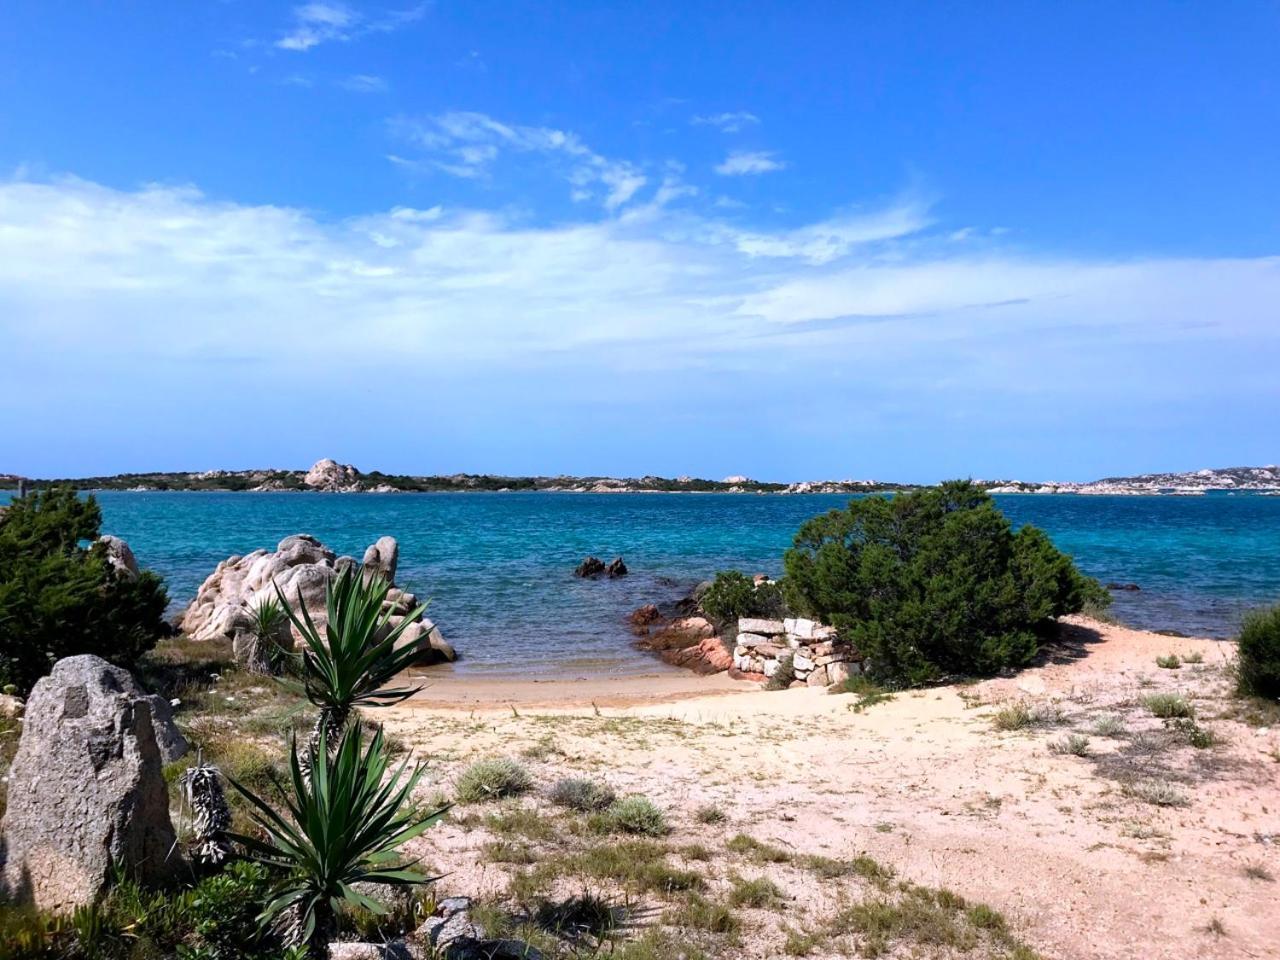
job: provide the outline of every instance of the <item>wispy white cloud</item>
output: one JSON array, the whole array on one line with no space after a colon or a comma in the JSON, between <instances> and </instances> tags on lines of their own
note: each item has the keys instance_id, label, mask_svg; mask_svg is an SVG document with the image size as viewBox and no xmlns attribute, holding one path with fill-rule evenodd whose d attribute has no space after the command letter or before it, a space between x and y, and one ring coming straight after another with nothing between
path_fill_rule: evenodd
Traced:
<instances>
[{"instance_id":1,"label":"wispy white cloud","mask_svg":"<svg viewBox=\"0 0 1280 960\"><path fill-rule=\"evenodd\" d=\"M928 205L917 199L906 198L881 210L845 213L820 222L796 228L770 231L726 230L725 236L739 252L751 257L802 259L814 264L826 264L844 257L858 247L917 235L931 224Z\"/></svg>"},{"instance_id":2,"label":"wispy white cloud","mask_svg":"<svg viewBox=\"0 0 1280 960\"><path fill-rule=\"evenodd\" d=\"M689 121L694 125L705 125L714 127L725 133L736 133L748 126L758 125L760 121L756 115L746 111L737 111L708 115L696 115Z\"/></svg>"},{"instance_id":3,"label":"wispy white cloud","mask_svg":"<svg viewBox=\"0 0 1280 960\"><path fill-rule=\"evenodd\" d=\"M67 463L82 464L92 436L126 437L150 428L145 392L164 389L171 424L200 422L222 437L223 450L243 448L245 425L288 412L270 409L278 382L314 392L316 409L344 416L331 396L366 394L383 409L418 409L464 443L476 418L510 443L512 412L546 408L552 423L530 441L565 435L562 416L580 415L585 394L630 399L632 413L611 412L608 429L668 430L673 422L713 435L742 416L744 398L760 397L791 434L848 437L850 403L864 415L856 437L871 443L903 432L941 442L938 410L974 410L985 432L993 410L1038 432L1059 413L1072 420L1202 409L1207 390L1260 410L1278 401L1271 360L1280 348L1280 259L1148 258L1113 260L1029 254L978 234L958 245L922 202L909 197L800 227L745 230L658 200L662 191L690 190L670 168L652 199L574 222L537 226L511 216L425 204L332 221L295 208L216 201L192 188L116 189L72 178L0 180L0 327L4 372L15 396L40 396L75 411L57 431L46 413L38 433L61 438ZM313 458L337 427L298 425ZM7 437L35 435L22 412L0 411ZM185 458L209 441L203 431L181 448ZM216 364L217 395L190 386L207 381ZM265 442L255 448L272 463L282 454ZM802 384L804 389L771 391L771 384ZM727 444L751 446L746 433Z\"/></svg>"},{"instance_id":4,"label":"wispy white cloud","mask_svg":"<svg viewBox=\"0 0 1280 960\"><path fill-rule=\"evenodd\" d=\"M426 163L438 170L461 178L474 179L487 176L492 165L504 151L540 154L562 160L574 200L599 199L608 210L616 209L629 202L649 180L639 167L627 161L607 158L588 147L577 134L558 129L505 123L483 113L454 111L419 119L400 118L392 123L398 134L425 152Z\"/></svg>"},{"instance_id":5,"label":"wispy white cloud","mask_svg":"<svg viewBox=\"0 0 1280 960\"><path fill-rule=\"evenodd\" d=\"M342 79L337 83L341 88L353 93L382 93L388 91L389 85L385 79L379 76L367 74L355 74Z\"/></svg>"},{"instance_id":6,"label":"wispy white cloud","mask_svg":"<svg viewBox=\"0 0 1280 960\"><path fill-rule=\"evenodd\" d=\"M786 162L774 158L774 153L765 151L735 151L730 153L726 159L714 168L716 173L727 176L757 175L786 168Z\"/></svg>"},{"instance_id":7,"label":"wispy white cloud","mask_svg":"<svg viewBox=\"0 0 1280 960\"><path fill-rule=\"evenodd\" d=\"M304 52L325 43L350 41L371 34L392 32L420 19L425 15L427 8L425 3L401 9L385 11L372 16L357 10L341 0L314 0L293 8L291 27L275 41L276 48L297 52Z\"/></svg>"}]
</instances>

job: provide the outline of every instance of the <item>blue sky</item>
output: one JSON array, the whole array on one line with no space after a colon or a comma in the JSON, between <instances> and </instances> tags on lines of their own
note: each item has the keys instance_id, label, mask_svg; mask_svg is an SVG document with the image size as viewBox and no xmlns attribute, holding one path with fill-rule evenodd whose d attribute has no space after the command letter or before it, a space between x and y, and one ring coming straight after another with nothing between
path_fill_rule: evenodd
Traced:
<instances>
[{"instance_id":1,"label":"blue sky","mask_svg":"<svg viewBox=\"0 0 1280 960\"><path fill-rule=\"evenodd\" d=\"M1280 7L1274 3L740 4L304 3L192 0L181 3L8 3L0 36L0 367L8 399L0 408L0 470L37 475L307 464L324 455L383 470L932 479L953 475L1078 479L1145 470L1275 462L1280 442Z\"/></svg>"}]
</instances>

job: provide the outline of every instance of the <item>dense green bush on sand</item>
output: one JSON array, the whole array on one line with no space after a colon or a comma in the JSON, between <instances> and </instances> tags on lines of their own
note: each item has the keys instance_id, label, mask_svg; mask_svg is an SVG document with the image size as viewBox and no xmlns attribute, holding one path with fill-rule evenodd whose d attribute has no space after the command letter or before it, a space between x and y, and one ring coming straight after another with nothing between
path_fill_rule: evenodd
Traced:
<instances>
[{"instance_id":1,"label":"dense green bush on sand","mask_svg":"<svg viewBox=\"0 0 1280 960\"><path fill-rule=\"evenodd\" d=\"M730 623L741 617L772 617L781 616L785 609L780 589L774 583L762 583L757 587L752 578L736 570L720 571L698 602L704 614L722 626Z\"/></svg>"},{"instance_id":2,"label":"dense green bush on sand","mask_svg":"<svg viewBox=\"0 0 1280 960\"><path fill-rule=\"evenodd\" d=\"M852 500L844 510L835 510L804 523L785 557L784 593L790 608L834 626L866 656L870 672L879 679L912 686L954 675L987 674L1032 660L1057 616L1080 611L1086 603L1105 605L1110 597L1096 581L1080 573L1069 557L1056 549L1042 531L1025 525L1017 533L985 492L966 481L951 481L937 488Z\"/></svg>"},{"instance_id":3,"label":"dense green bush on sand","mask_svg":"<svg viewBox=\"0 0 1280 960\"><path fill-rule=\"evenodd\" d=\"M127 668L133 667L139 655L152 647L160 634L167 598L160 578L145 571L136 580L116 574L102 544L88 544L98 536L102 513L93 497L81 501L71 488L56 488L14 500L0 516L0 685L14 684L22 695L61 658L90 653Z\"/></svg>"},{"instance_id":4,"label":"dense green bush on sand","mask_svg":"<svg viewBox=\"0 0 1280 960\"><path fill-rule=\"evenodd\" d=\"M1244 695L1275 699L1280 698L1280 604L1270 608L1252 612L1245 617L1238 643L1237 662L1238 692Z\"/></svg>"}]
</instances>

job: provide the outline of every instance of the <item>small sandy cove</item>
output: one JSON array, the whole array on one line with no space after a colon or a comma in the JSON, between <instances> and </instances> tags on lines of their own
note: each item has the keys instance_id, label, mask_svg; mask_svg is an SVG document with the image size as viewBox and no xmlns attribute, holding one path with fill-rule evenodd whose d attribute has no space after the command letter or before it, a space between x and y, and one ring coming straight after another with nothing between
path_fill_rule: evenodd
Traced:
<instances>
[{"instance_id":1,"label":"small sandy cove","mask_svg":"<svg viewBox=\"0 0 1280 960\"><path fill-rule=\"evenodd\" d=\"M702 945L713 956L859 955L859 938L835 938L825 925L843 908L871 895L860 878L819 877L797 864L807 853L845 860L864 854L892 870L896 881L949 890L1002 912L1012 934L1044 958L1280 957L1280 735L1275 714L1229 696L1230 643L1164 636L1072 618L1043 663L1011 677L904 693L857 710L858 696L811 689L767 692L752 684L673 670L617 680L479 681L428 674L429 686L414 700L378 715L392 733L430 763L434 789L447 796L456 776L472 761L501 755L518 758L534 775L535 791L518 800L456 807L451 818L417 842L417 853L445 874L444 891L508 901L510 878L529 868L494 857L495 840L519 841L537 863L576 841L558 834L570 826L522 830L512 811L564 818L545 793L560 777L581 776L607 781L619 794L642 793L668 811L673 863L684 857L707 878L709 896L731 892L733 877L769 877L784 893L781 905L741 908L742 932L717 950L714 938ZM1153 716L1149 696L1179 693L1196 712L1193 725ZM884 955L929 957L972 955L951 945L914 942L907 936ZM794 854L793 860L760 854L729 843L738 833ZM670 899L654 894L628 898L653 917L670 916ZM1000 710L1021 706L1031 719L1016 729L997 729ZM1184 661L1178 669L1159 668L1156 659L1172 654ZM564 893L581 893L584 883L569 878Z\"/></svg>"}]
</instances>

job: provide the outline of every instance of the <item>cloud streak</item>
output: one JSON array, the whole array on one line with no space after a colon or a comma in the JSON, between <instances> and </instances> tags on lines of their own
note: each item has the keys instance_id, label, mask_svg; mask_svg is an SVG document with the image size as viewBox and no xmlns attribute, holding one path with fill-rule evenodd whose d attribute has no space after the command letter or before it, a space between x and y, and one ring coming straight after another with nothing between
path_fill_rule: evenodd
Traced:
<instances>
[{"instance_id":1,"label":"cloud streak","mask_svg":"<svg viewBox=\"0 0 1280 960\"><path fill-rule=\"evenodd\" d=\"M427 7L425 3L402 9L387 11L371 18L341 0L314 0L293 8L291 27L276 40L274 46L279 49L292 52L305 52L326 43L345 43L373 34L393 32L421 19L425 15Z\"/></svg>"},{"instance_id":2,"label":"cloud streak","mask_svg":"<svg viewBox=\"0 0 1280 960\"><path fill-rule=\"evenodd\" d=\"M454 111L421 118L397 118L391 126L404 139L422 151L424 160L394 156L402 166L431 168L463 179L480 179L489 176L492 166L504 152L536 154L561 161L564 165L564 177L572 187L571 197L578 201L597 199L609 210L614 210L629 202L648 182L647 176L635 165L626 161L607 158L588 147L578 135L555 128L510 124L478 112Z\"/></svg>"},{"instance_id":3,"label":"cloud streak","mask_svg":"<svg viewBox=\"0 0 1280 960\"><path fill-rule=\"evenodd\" d=\"M787 164L783 161L776 159L774 153L766 151L733 151L723 161L714 168L716 173L725 176L753 176L784 169Z\"/></svg>"},{"instance_id":4,"label":"cloud streak","mask_svg":"<svg viewBox=\"0 0 1280 960\"><path fill-rule=\"evenodd\" d=\"M759 125L760 119L755 115L746 111L738 111L707 115L696 115L690 119L690 123L696 126L700 125L711 126L726 134L737 133L749 126Z\"/></svg>"}]
</instances>

